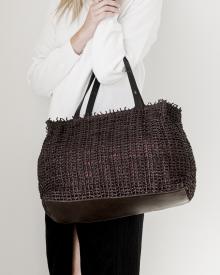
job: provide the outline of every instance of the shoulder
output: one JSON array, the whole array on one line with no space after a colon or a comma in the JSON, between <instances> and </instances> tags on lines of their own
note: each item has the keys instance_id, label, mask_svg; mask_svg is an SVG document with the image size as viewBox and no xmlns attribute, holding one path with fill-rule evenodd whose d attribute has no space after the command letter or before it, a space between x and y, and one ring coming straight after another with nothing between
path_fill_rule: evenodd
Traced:
<instances>
[{"instance_id":1,"label":"shoulder","mask_svg":"<svg viewBox=\"0 0 220 275\"><path fill-rule=\"evenodd\" d=\"M55 14L58 6L60 2L60 0L48 0L47 7L47 16L53 18L55 17Z\"/></svg>"},{"instance_id":2,"label":"shoulder","mask_svg":"<svg viewBox=\"0 0 220 275\"><path fill-rule=\"evenodd\" d=\"M58 6L60 2L60 0L49 0L48 3L48 9L51 11L55 10Z\"/></svg>"},{"instance_id":3,"label":"shoulder","mask_svg":"<svg viewBox=\"0 0 220 275\"><path fill-rule=\"evenodd\" d=\"M119 20L122 24L125 21L129 23L134 18L141 19L139 18L144 18L147 20L146 21L151 18L148 18L160 14L163 0L119 0L121 3L121 12L119 15Z\"/></svg>"},{"instance_id":4,"label":"shoulder","mask_svg":"<svg viewBox=\"0 0 220 275\"><path fill-rule=\"evenodd\" d=\"M62 20L66 20L67 14L63 14L63 17L62 15L61 20L58 20L59 14L57 11L59 5L61 1L62 0L48 0L47 5L46 20L50 22L54 27L56 29L59 25L63 25L60 23L64 21Z\"/></svg>"},{"instance_id":5,"label":"shoulder","mask_svg":"<svg viewBox=\"0 0 220 275\"><path fill-rule=\"evenodd\" d=\"M124 9L126 11L133 9L139 9L146 8L154 6L159 6L161 5L163 0L119 0L119 1L121 4L122 9Z\"/></svg>"}]
</instances>

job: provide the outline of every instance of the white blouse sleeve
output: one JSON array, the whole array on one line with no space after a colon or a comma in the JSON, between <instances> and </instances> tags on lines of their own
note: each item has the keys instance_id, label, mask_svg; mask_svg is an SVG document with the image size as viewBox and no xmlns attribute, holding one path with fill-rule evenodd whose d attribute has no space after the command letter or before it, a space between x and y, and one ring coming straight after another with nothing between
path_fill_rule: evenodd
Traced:
<instances>
[{"instance_id":1,"label":"white blouse sleeve","mask_svg":"<svg viewBox=\"0 0 220 275\"><path fill-rule=\"evenodd\" d=\"M120 23L118 20L118 14L106 18L99 23L94 34L92 44L92 66L95 74L100 83L105 84L110 84L119 80L125 73L123 58L125 55L133 69L146 55L157 38L157 32L159 27L162 4L162 0L134 0L124 15L120 19Z\"/></svg>"},{"instance_id":2,"label":"white blouse sleeve","mask_svg":"<svg viewBox=\"0 0 220 275\"><path fill-rule=\"evenodd\" d=\"M51 0L49 6L48 12L45 21L44 25L43 30L40 35L38 42L33 51L32 61L28 69L27 74L27 81L30 85L33 92L41 96L50 97L52 94L53 90L65 77L68 74L79 59L81 55L76 53L72 47L69 39L59 46L56 44L54 19L53 17L55 8L58 1Z\"/></svg>"}]
</instances>

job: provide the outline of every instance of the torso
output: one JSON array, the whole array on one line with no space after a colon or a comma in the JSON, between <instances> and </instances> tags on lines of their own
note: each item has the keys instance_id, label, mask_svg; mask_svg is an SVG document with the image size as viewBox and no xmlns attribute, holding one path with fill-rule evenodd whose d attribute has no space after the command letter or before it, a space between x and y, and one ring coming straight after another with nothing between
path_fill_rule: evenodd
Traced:
<instances>
[{"instance_id":1,"label":"torso","mask_svg":"<svg viewBox=\"0 0 220 275\"><path fill-rule=\"evenodd\" d=\"M90 54L92 40L91 38L84 49L84 53L80 62L76 65L68 76L61 82L59 86L54 89L50 104L48 116L49 117L54 120L57 118L72 118L77 107L86 89L92 70ZM94 107L93 112L104 112L110 109L116 110L125 107L130 108L134 106L134 104L131 90L127 75L126 73L125 76L115 83L111 85L102 85L101 83ZM87 15L89 0L86 0L79 16L74 22L70 24L70 16L64 16L56 26L56 40L57 46L61 45L66 40L70 38L82 25ZM142 92L144 83L145 73L145 68L143 62L140 62L133 70L134 75L140 91ZM121 5L121 12L118 18L119 23L129 5L135 0L124 0ZM88 92L81 110L81 114L84 114L89 93ZM77 70L80 74L76 73Z\"/></svg>"}]
</instances>

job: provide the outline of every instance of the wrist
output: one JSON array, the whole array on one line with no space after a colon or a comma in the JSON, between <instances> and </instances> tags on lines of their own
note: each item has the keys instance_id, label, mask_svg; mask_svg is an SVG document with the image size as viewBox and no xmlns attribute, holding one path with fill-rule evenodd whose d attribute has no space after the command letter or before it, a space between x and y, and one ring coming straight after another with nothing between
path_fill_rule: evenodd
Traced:
<instances>
[{"instance_id":1,"label":"wrist","mask_svg":"<svg viewBox=\"0 0 220 275\"><path fill-rule=\"evenodd\" d=\"M81 29L70 38L70 40L73 50L79 55L81 54L87 42L87 39L85 34Z\"/></svg>"},{"instance_id":2,"label":"wrist","mask_svg":"<svg viewBox=\"0 0 220 275\"><path fill-rule=\"evenodd\" d=\"M88 31L88 27L87 29L83 24L79 31L80 35L82 40L88 42L88 40L91 38L92 34L91 36L89 29Z\"/></svg>"}]
</instances>

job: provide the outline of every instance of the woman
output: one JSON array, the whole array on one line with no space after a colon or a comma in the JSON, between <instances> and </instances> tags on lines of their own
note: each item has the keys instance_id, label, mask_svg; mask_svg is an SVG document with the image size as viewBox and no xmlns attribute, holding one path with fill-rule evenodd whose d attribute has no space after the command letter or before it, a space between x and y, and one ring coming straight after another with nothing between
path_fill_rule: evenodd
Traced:
<instances>
[{"instance_id":1,"label":"woman","mask_svg":"<svg viewBox=\"0 0 220 275\"><path fill-rule=\"evenodd\" d=\"M94 107L93 112L104 112L110 109L118 109L125 106L129 108L133 107L133 99L123 61L124 55L128 58L141 93L143 89L145 76L145 70L143 60L156 40L160 21L160 16L162 5L162 0L60 0L51 0L43 31L34 52L32 62L27 75L28 82L35 93L41 96L50 98L50 108L48 118L53 119L60 118L71 119L83 95L88 83L92 69L101 85ZM46 234L46 248L49 271L51 275L139 275L142 233L144 214L137 215L87 224L80 223L72 224L58 224L45 214ZM81 111L85 111L85 105Z\"/></svg>"}]
</instances>

